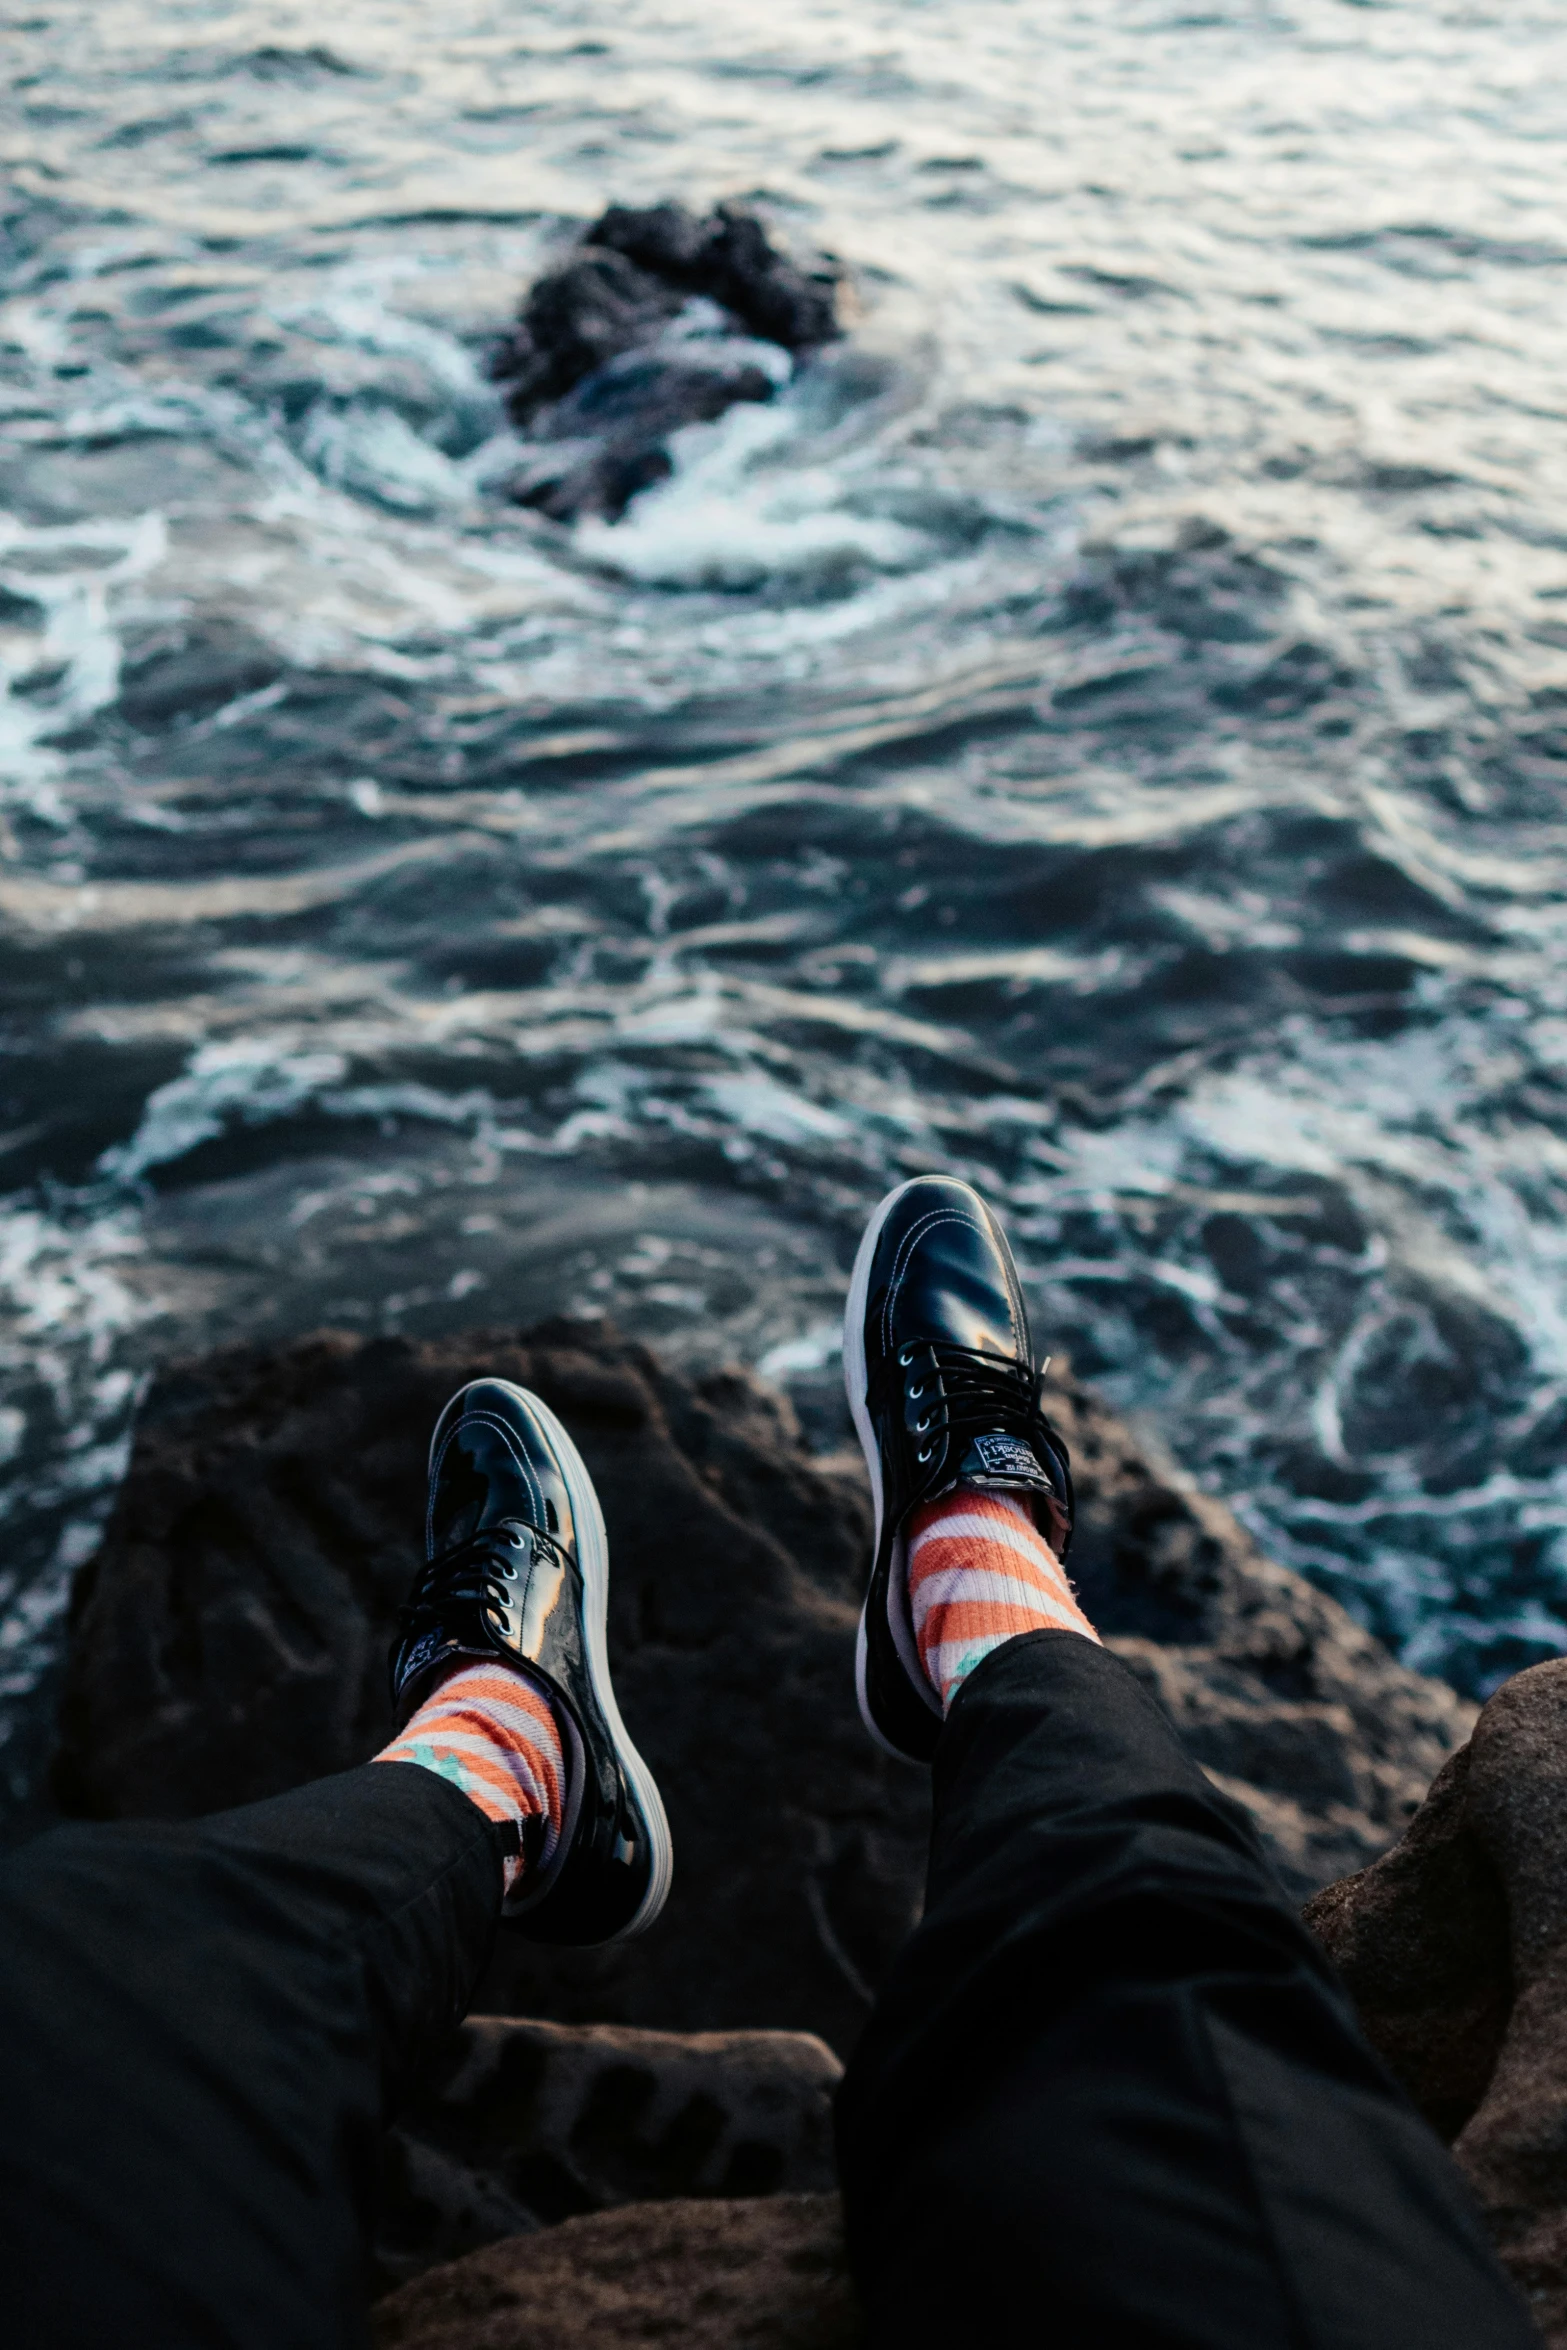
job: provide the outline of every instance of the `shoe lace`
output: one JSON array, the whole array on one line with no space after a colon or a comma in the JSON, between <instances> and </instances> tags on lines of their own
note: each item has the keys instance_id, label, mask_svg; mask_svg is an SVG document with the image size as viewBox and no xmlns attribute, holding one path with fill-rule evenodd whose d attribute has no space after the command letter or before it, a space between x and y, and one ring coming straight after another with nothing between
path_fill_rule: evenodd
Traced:
<instances>
[{"instance_id":1,"label":"shoe lace","mask_svg":"<svg viewBox=\"0 0 1567 2350\"><path fill-rule=\"evenodd\" d=\"M926 1405L917 1425L958 1438L990 1433L1006 1433L1030 1442L1035 1428L1037 1387L1032 1372L1022 1365L941 1340L915 1342L900 1349L894 1363L905 1374L917 1368L924 1376L904 1385L905 1395Z\"/></svg>"},{"instance_id":2,"label":"shoe lace","mask_svg":"<svg viewBox=\"0 0 1567 2350\"><path fill-rule=\"evenodd\" d=\"M439 1554L427 1564L407 1604L399 1612L399 1631L406 1637L417 1631L426 1608L472 1603L489 1614L503 1614L508 1603L508 1591L524 1558L541 1553L560 1559L564 1555L557 1539L522 1520L497 1521Z\"/></svg>"},{"instance_id":3,"label":"shoe lace","mask_svg":"<svg viewBox=\"0 0 1567 2350\"><path fill-rule=\"evenodd\" d=\"M883 1363L882 1388L922 1407L911 1432L924 1443L916 1448L916 1460L922 1465L932 1457L943 1434L950 1440L949 1459L960 1460L970 1439L1004 1433L1027 1444L1058 1489L1070 1525L1073 1503L1068 1450L1044 1414L1040 1398L1041 1378L1029 1366L938 1339L909 1342Z\"/></svg>"}]
</instances>

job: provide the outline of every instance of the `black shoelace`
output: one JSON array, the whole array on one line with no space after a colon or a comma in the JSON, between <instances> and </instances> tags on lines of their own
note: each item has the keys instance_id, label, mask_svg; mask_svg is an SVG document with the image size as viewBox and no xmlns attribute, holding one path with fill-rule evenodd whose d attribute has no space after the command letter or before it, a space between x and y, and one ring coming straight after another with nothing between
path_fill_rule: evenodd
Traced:
<instances>
[{"instance_id":1,"label":"black shoelace","mask_svg":"<svg viewBox=\"0 0 1567 2350\"><path fill-rule=\"evenodd\" d=\"M950 1439L949 1460L958 1461L974 1437L1007 1434L1026 1444L1052 1482L1070 1525L1073 1502L1067 1451L1041 1410L1039 1377L1029 1367L942 1340L910 1341L884 1362L879 1386L884 1397L896 1396L900 1409L905 1399L920 1406L912 1430L920 1465L932 1457L943 1434Z\"/></svg>"},{"instance_id":2,"label":"black shoelace","mask_svg":"<svg viewBox=\"0 0 1567 2350\"><path fill-rule=\"evenodd\" d=\"M1036 1389L1032 1374L1019 1365L936 1339L907 1345L899 1350L895 1367L905 1375L904 1394L922 1407L915 1425L916 1434L948 1432L956 1440L992 1433L1005 1433L1031 1443L1036 1412ZM911 1368L922 1374L911 1382L906 1377Z\"/></svg>"},{"instance_id":3,"label":"black shoelace","mask_svg":"<svg viewBox=\"0 0 1567 2350\"><path fill-rule=\"evenodd\" d=\"M429 1561L409 1602L401 1611L398 1628L405 1639L417 1632L425 1609L444 1611L454 1605L473 1604L488 1613L504 1614L521 1563L539 1551L562 1558L560 1544L546 1533L519 1520L503 1520L486 1528Z\"/></svg>"}]
</instances>

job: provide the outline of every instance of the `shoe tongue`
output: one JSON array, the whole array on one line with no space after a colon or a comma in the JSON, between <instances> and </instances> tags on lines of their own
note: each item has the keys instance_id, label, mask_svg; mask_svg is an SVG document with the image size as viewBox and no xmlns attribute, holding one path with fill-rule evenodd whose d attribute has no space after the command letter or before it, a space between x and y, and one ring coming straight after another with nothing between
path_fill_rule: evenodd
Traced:
<instances>
[{"instance_id":1,"label":"shoe tongue","mask_svg":"<svg viewBox=\"0 0 1567 2350\"><path fill-rule=\"evenodd\" d=\"M1052 1481L1027 1442L1007 1432L976 1436L971 1442L958 1469L958 1481L966 1483L995 1483L1053 1492Z\"/></svg>"}]
</instances>

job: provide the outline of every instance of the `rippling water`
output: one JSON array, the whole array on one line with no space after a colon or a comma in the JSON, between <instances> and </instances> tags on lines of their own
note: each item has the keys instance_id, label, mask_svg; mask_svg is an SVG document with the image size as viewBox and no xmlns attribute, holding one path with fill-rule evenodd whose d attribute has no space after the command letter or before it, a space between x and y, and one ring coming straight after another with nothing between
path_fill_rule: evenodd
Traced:
<instances>
[{"instance_id":1,"label":"rippling water","mask_svg":"<svg viewBox=\"0 0 1567 2350\"><path fill-rule=\"evenodd\" d=\"M95 1L12 16L0 427L1 919L0 1449L9 1457L0 1667L13 1790L34 1768L70 1572L92 1547L146 1369L175 1348L334 1323L402 1331L601 1307L688 1359L760 1362L830 1435L837 1309L858 1219L891 1179L933 1165L970 1174L1001 1204L1027 1264L1041 1337L1158 1425L1195 1476L1422 1664L1473 1688L1566 1643L1567 1194L1567 463L1567 41L1559 12L1430 4L981 0L713 11L684 0L295 7ZM522 287L606 200L753 200L785 240L849 264L855 331L774 400L685 435L676 474L616 524L551 525L498 494L520 455L483 364Z\"/></svg>"}]
</instances>

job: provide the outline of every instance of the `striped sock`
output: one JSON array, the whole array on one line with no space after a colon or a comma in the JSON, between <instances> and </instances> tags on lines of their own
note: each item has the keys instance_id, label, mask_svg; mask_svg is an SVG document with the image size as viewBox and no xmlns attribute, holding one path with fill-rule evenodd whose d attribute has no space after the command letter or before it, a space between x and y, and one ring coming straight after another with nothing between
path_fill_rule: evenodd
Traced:
<instances>
[{"instance_id":1,"label":"striped sock","mask_svg":"<svg viewBox=\"0 0 1567 2350\"><path fill-rule=\"evenodd\" d=\"M1036 1528L1028 1508L999 1491L962 1485L913 1512L908 1525L906 1557L912 1622L921 1662L946 1711L959 1684L993 1649L1021 1633L1048 1628L1071 1630L1097 1642L1100 1636L1079 1607L1065 1573Z\"/></svg>"},{"instance_id":2,"label":"striped sock","mask_svg":"<svg viewBox=\"0 0 1567 2350\"><path fill-rule=\"evenodd\" d=\"M515 1822L524 1835L524 1854L506 1862L505 1889L509 1895L526 1865L543 1866L553 1857L563 1821L566 1773L562 1737L549 1701L539 1688L513 1669L473 1660L454 1668L417 1709L397 1738L372 1759L377 1762L412 1762L449 1780L492 1820ZM542 1843L537 1827L528 1835L531 1822L542 1822Z\"/></svg>"}]
</instances>

